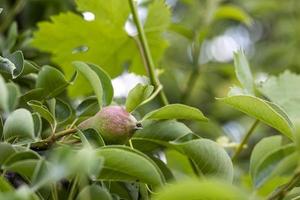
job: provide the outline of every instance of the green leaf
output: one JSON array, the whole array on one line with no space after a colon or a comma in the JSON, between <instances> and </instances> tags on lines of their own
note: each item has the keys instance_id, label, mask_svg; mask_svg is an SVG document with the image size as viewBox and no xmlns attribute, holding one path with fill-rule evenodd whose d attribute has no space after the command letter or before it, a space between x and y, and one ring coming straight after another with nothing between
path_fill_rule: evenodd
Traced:
<instances>
[{"instance_id":1,"label":"green leaf","mask_svg":"<svg viewBox=\"0 0 300 200\"><path fill-rule=\"evenodd\" d=\"M295 146L291 144L286 145L281 147L282 138L277 136L266 138L259 142L255 147L251 156L250 167L250 172L253 183L253 185L257 188L261 187L265 183L271 178L282 174L285 172L291 172L297 167L297 162L294 158L296 157L292 154L295 153Z\"/></svg>"},{"instance_id":2,"label":"green leaf","mask_svg":"<svg viewBox=\"0 0 300 200\"><path fill-rule=\"evenodd\" d=\"M24 60L24 70L23 68L22 76L25 75L32 73L37 73L39 70L39 66L35 63L32 61Z\"/></svg>"},{"instance_id":3,"label":"green leaf","mask_svg":"<svg viewBox=\"0 0 300 200\"><path fill-rule=\"evenodd\" d=\"M37 138L41 138L42 126L42 121L41 117L39 113L35 112L36 113L32 113L33 122L34 122L35 137Z\"/></svg>"},{"instance_id":4,"label":"green leaf","mask_svg":"<svg viewBox=\"0 0 300 200\"><path fill-rule=\"evenodd\" d=\"M201 174L207 176L211 176L216 177L227 180L230 182L233 180L233 166L230 158L224 149L214 142L210 140L206 139L198 139L187 142L183 143L177 143L179 144L173 143L176 148L191 159L193 160Z\"/></svg>"},{"instance_id":5,"label":"green leaf","mask_svg":"<svg viewBox=\"0 0 300 200\"><path fill-rule=\"evenodd\" d=\"M292 154L292 158L295 158L294 154L295 150L295 146L291 145L285 145L284 147L278 148L274 150L266 157L260 162L258 167L254 174L253 181L255 187L259 187L272 177L274 177L274 172L275 170L281 172L282 170L282 162L284 162L284 166L286 161L285 159L288 159ZM295 167L290 170L292 171L289 171L287 167L290 167L285 165L286 169L283 168L283 171L288 170L290 173L295 170L297 166L297 163L292 163ZM278 170L278 164L281 169ZM276 171L275 175L279 175L281 174L276 174L277 173Z\"/></svg>"},{"instance_id":6,"label":"green leaf","mask_svg":"<svg viewBox=\"0 0 300 200\"><path fill-rule=\"evenodd\" d=\"M248 26L250 26L252 22L252 20L250 16L243 10L241 8L234 5L230 5L226 4L228 5L223 5L218 7L214 14L214 19L216 20L229 19L238 21L243 23Z\"/></svg>"},{"instance_id":7,"label":"green leaf","mask_svg":"<svg viewBox=\"0 0 300 200\"><path fill-rule=\"evenodd\" d=\"M5 83L1 75L0 76L0 90L1 94L0 99L0 109L2 109L5 111L13 111L19 102L20 92L18 85L14 84L13 82L7 83L5 85Z\"/></svg>"},{"instance_id":8,"label":"green leaf","mask_svg":"<svg viewBox=\"0 0 300 200\"><path fill-rule=\"evenodd\" d=\"M281 146L282 142L282 137L280 136L272 136L270 137L264 138L257 144L255 146L251 154L250 161L250 173L251 177L254 177L254 172L256 171L261 160L262 159L270 152L275 149Z\"/></svg>"},{"instance_id":9,"label":"green leaf","mask_svg":"<svg viewBox=\"0 0 300 200\"><path fill-rule=\"evenodd\" d=\"M34 137L34 125L33 120L31 114L28 110L24 109L17 109L9 115L9 116L5 122L3 130L3 133L5 141L7 141L11 142L15 140L21 141L22 140L29 139L33 139Z\"/></svg>"},{"instance_id":10,"label":"green leaf","mask_svg":"<svg viewBox=\"0 0 300 200\"><path fill-rule=\"evenodd\" d=\"M220 177L231 181L233 177L233 168L231 160L225 151L218 145L214 142L210 140L204 139L198 139L180 143L179 142L170 142L176 140L190 134L192 132L182 124L175 121L165 121L161 122L151 122L147 124L145 131L141 130L137 132L135 136L132 139L133 146L144 151L151 151L160 146L165 146L176 150L182 153L192 159L198 167L198 169L203 175Z\"/></svg>"},{"instance_id":11,"label":"green leaf","mask_svg":"<svg viewBox=\"0 0 300 200\"><path fill-rule=\"evenodd\" d=\"M87 175L94 178L99 176L100 173L104 164L104 162L107 162L102 158L104 157L99 157L98 151L89 147L85 147L76 152L76 155L72 158L78 161L72 163L68 163L69 166L71 164L75 164L74 169L74 173L76 174L78 174L79 169L81 174L86 176ZM67 168L66 168L67 170L69 169ZM71 161L70 159L69 162Z\"/></svg>"},{"instance_id":12,"label":"green leaf","mask_svg":"<svg viewBox=\"0 0 300 200\"><path fill-rule=\"evenodd\" d=\"M244 89L240 87L233 85L235 86L230 87L230 89L227 95L228 96L234 96L243 95L247 95L250 93L248 92Z\"/></svg>"},{"instance_id":13,"label":"green leaf","mask_svg":"<svg viewBox=\"0 0 300 200\"><path fill-rule=\"evenodd\" d=\"M175 23L171 24L169 28L170 30L175 32L183 36L191 41L193 40L194 33L193 32L193 31L178 23Z\"/></svg>"},{"instance_id":14,"label":"green leaf","mask_svg":"<svg viewBox=\"0 0 300 200\"><path fill-rule=\"evenodd\" d=\"M10 51L15 45L17 41L18 37L18 29L17 22L14 21L10 26L7 34L6 45L5 45L6 50Z\"/></svg>"},{"instance_id":15,"label":"green leaf","mask_svg":"<svg viewBox=\"0 0 300 200\"><path fill-rule=\"evenodd\" d=\"M289 71L285 71L285 72L276 77L274 76L269 77L266 81L262 83L259 89L266 97L283 108L291 119L293 121L300 119L300 107L298 102L300 101L300 91L299 93L298 87L300 83L300 76Z\"/></svg>"},{"instance_id":16,"label":"green leaf","mask_svg":"<svg viewBox=\"0 0 300 200\"><path fill-rule=\"evenodd\" d=\"M36 112L40 114L42 118L43 118L48 122L51 127L52 131L55 131L57 124L57 123L54 117L50 111L49 111L47 107L42 104L41 102L33 100L30 101L26 103Z\"/></svg>"},{"instance_id":17,"label":"green leaf","mask_svg":"<svg viewBox=\"0 0 300 200\"><path fill-rule=\"evenodd\" d=\"M30 151L26 151L16 152L8 157L3 164L3 168L6 168L10 166L11 165L12 165L17 162L29 159L40 159L40 157L36 152L32 151L28 150Z\"/></svg>"},{"instance_id":18,"label":"green leaf","mask_svg":"<svg viewBox=\"0 0 300 200\"><path fill-rule=\"evenodd\" d=\"M267 196L271 195L272 192L276 191L277 188L287 183L291 178L291 176L284 175L282 176L278 176L274 177L266 182L264 185L256 190L255 193L263 197L267 197Z\"/></svg>"},{"instance_id":19,"label":"green leaf","mask_svg":"<svg viewBox=\"0 0 300 200\"><path fill-rule=\"evenodd\" d=\"M71 106L62 100L58 99L56 99L55 110L55 117L58 122L58 123L62 123L68 121L72 116L72 110Z\"/></svg>"},{"instance_id":20,"label":"green leaf","mask_svg":"<svg viewBox=\"0 0 300 200\"><path fill-rule=\"evenodd\" d=\"M237 51L239 52L234 53L234 60L235 72L238 79L244 89L250 94L254 94L254 82L250 68L246 57L243 51L241 50Z\"/></svg>"},{"instance_id":21,"label":"green leaf","mask_svg":"<svg viewBox=\"0 0 300 200\"><path fill-rule=\"evenodd\" d=\"M288 137L292 139L292 132L293 126L291 122L282 109L275 104L253 96L243 95L236 95L238 96L233 96L217 99L222 102L223 102L244 113L259 120L276 129L283 134Z\"/></svg>"},{"instance_id":22,"label":"green leaf","mask_svg":"<svg viewBox=\"0 0 300 200\"><path fill-rule=\"evenodd\" d=\"M55 106L56 108L56 102L57 102L55 98L52 98L50 99L45 102L48 109L50 113L54 116L56 115L56 111Z\"/></svg>"},{"instance_id":23,"label":"green leaf","mask_svg":"<svg viewBox=\"0 0 300 200\"><path fill-rule=\"evenodd\" d=\"M158 194L154 195L153 200L171 200L194 199L212 199L226 199L230 200L239 199L243 200L245 199L249 199L249 195L244 193L241 189L227 183L222 182L215 180L209 180L205 179L201 181L201 180L192 179L190 180L186 180L178 182L174 184L171 184L161 189Z\"/></svg>"},{"instance_id":24,"label":"green leaf","mask_svg":"<svg viewBox=\"0 0 300 200\"><path fill-rule=\"evenodd\" d=\"M169 105L168 105L153 111L149 113L144 116L143 120L148 119L160 120L167 119L184 119L193 120L204 121L208 121L208 120L199 109L185 105L181 104L171 104Z\"/></svg>"},{"instance_id":25,"label":"green leaf","mask_svg":"<svg viewBox=\"0 0 300 200\"><path fill-rule=\"evenodd\" d=\"M130 112L134 111L137 107L151 95L154 89L155 88L151 85L143 85L139 83L130 91L126 100L126 102L125 106L127 111Z\"/></svg>"},{"instance_id":26,"label":"green leaf","mask_svg":"<svg viewBox=\"0 0 300 200\"><path fill-rule=\"evenodd\" d=\"M129 5L122 0L98 1L76 0L77 9L80 13L88 11L95 14L95 20L91 21L84 20L83 17L71 12L63 13L52 17L50 22L43 22L38 24L39 30L34 33L33 45L43 51L49 52L53 55L52 60L61 66L68 77L73 71L70 63L75 60L79 60L99 65L113 77L119 75L124 69L129 67L129 71L145 75L145 71L139 50L134 37L129 36L124 29L125 24L130 14ZM166 30L170 20L170 12L168 8L162 0L156 0L149 4L147 17L144 28L155 64L157 64L167 46L167 42L162 37L162 33ZM90 92L88 84L80 77L73 87L70 88L72 95L86 94ZM78 90L82 87L87 88L86 90Z\"/></svg>"},{"instance_id":27,"label":"green leaf","mask_svg":"<svg viewBox=\"0 0 300 200\"><path fill-rule=\"evenodd\" d=\"M96 147L100 147L105 146L105 143L100 133L93 129L88 129L83 131L82 131L85 138L87 140L91 146Z\"/></svg>"},{"instance_id":28,"label":"green leaf","mask_svg":"<svg viewBox=\"0 0 300 200\"><path fill-rule=\"evenodd\" d=\"M0 145L0 165L4 165L3 164L8 157L9 157L17 151L12 147L12 145L10 144L1 142Z\"/></svg>"},{"instance_id":29,"label":"green leaf","mask_svg":"<svg viewBox=\"0 0 300 200\"><path fill-rule=\"evenodd\" d=\"M86 116L86 117L93 116L100 110L99 106L97 102L97 98L93 97L89 97L85 99L77 106L76 110L77 116L81 117Z\"/></svg>"},{"instance_id":30,"label":"green leaf","mask_svg":"<svg viewBox=\"0 0 300 200\"><path fill-rule=\"evenodd\" d=\"M133 181L137 181L155 186L161 186L165 182L163 174L153 161L144 154L125 146L112 145L110 146L103 147L97 150L97 155L104 157L104 165L99 177L99 179L110 180Z\"/></svg>"},{"instance_id":31,"label":"green leaf","mask_svg":"<svg viewBox=\"0 0 300 200\"><path fill-rule=\"evenodd\" d=\"M16 68L13 62L11 62L8 58L4 58L0 56L0 72L5 74L9 74L9 75L11 78L14 71Z\"/></svg>"},{"instance_id":32,"label":"green leaf","mask_svg":"<svg viewBox=\"0 0 300 200\"><path fill-rule=\"evenodd\" d=\"M79 150L75 150L68 146L62 146L50 152L49 159L50 162L40 162L34 173L33 184L38 188L44 185L51 183L56 182L64 178L77 176L80 177L86 176L93 179L98 176L101 169L103 165L103 158L97 154L97 153L93 148L85 147Z\"/></svg>"},{"instance_id":33,"label":"green leaf","mask_svg":"<svg viewBox=\"0 0 300 200\"><path fill-rule=\"evenodd\" d=\"M173 141L179 138L192 132L187 126L182 123L181 123L174 120L156 121L146 120L141 124L143 125L143 129L136 131L132 139L131 139L134 146L136 148L142 151L148 151L146 152L152 151L160 147L161 146L160 142L164 144L163 145L167 145L166 142Z\"/></svg>"},{"instance_id":34,"label":"green leaf","mask_svg":"<svg viewBox=\"0 0 300 200\"><path fill-rule=\"evenodd\" d=\"M13 63L15 68L13 69L12 78L16 78L22 74L24 67L24 60L23 53L21 51L17 51L12 54L10 54L7 56L7 60L8 59Z\"/></svg>"},{"instance_id":35,"label":"green leaf","mask_svg":"<svg viewBox=\"0 0 300 200\"><path fill-rule=\"evenodd\" d=\"M8 103L9 96L9 92L7 88L4 80L2 76L0 74L0 94L1 92L0 99L0 109L4 111L8 111L9 107L8 105L9 101Z\"/></svg>"},{"instance_id":36,"label":"green leaf","mask_svg":"<svg viewBox=\"0 0 300 200\"><path fill-rule=\"evenodd\" d=\"M93 200L97 199L106 200L112 200L112 198L109 192L105 189L100 187L101 186L95 185L89 185L91 186L87 186L81 190L76 199L77 200Z\"/></svg>"},{"instance_id":37,"label":"green leaf","mask_svg":"<svg viewBox=\"0 0 300 200\"><path fill-rule=\"evenodd\" d=\"M31 100L36 100L40 101L43 100L44 94L44 89L40 88L35 88L37 89L33 89L27 92L20 97L20 104L25 105L27 105L27 102Z\"/></svg>"},{"instance_id":38,"label":"green leaf","mask_svg":"<svg viewBox=\"0 0 300 200\"><path fill-rule=\"evenodd\" d=\"M166 156L167 163L167 167L171 170L175 177L175 180L181 180L187 178L195 177L197 176L194 172L190 162L190 159L186 156L183 154L179 152L174 149L169 148L164 151Z\"/></svg>"},{"instance_id":39,"label":"green leaf","mask_svg":"<svg viewBox=\"0 0 300 200\"><path fill-rule=\"evenodd\" d=\"M281 178L288 177L292 178L293 174L297 168L298 166L298 153L296 152L294 152L290 154L283 158L282 159L273 170L268 177L268 179L275 179L278 177L283 177Z\"/></svg>"},{"instance_id":40,"label":"green leaf","mask_svg":"<svg viewBox=\"0 0 300 200\"><path fill-rule=\"evenodd\" d=\"M10 111L12 111L17 107L19 100L20 95L21 95L20 91L19 86L11 82L6 84L7 88L8 92L9 90L8 102L8 106Z\"/></svg>"},{"instance_id":41,"label":"green leaf","mask_svg":"<svg viewBox=\"0 0 300 200\"><path fill-rule=\"evenodd\" d=\"M150 199L149 195L150 196L148 192L148 189L146 184L139 184L139 191L138 195L140 195L141 199L145 200L149 200Z\"/></svg>"},{"instance_id":42,"label":"green leaf","mask_svg":"<svg viewBox=\"0 0 300 200\"><path fill-rule=\"evenodd\" d=\"M96 65L87 63L92 70L97 74L101 82L103 89L103 105L107 105L106 106L110 105L113 99L114 92L110 76L106 73L103 69Z\"/></svg>"},{"instance_id":43,"label":"green leaf","mask_svg":"<svg viewBox=\"0 0 300 200\"><path fill-rule=\"evenodd\" d=\"M86 147L90 148L91 146L91 145L88 140L80 129L79 131L78 129L77 134L79 137L83 146Z\"/></svg>"},{"instance_id":44,"label":"green leaf","mask_svg":"<svg viewBox=\"0 0 300 200\"><path fill-rule=\"evenodd\" d=\"M0 56L0 72L6 74L13 79L20 77L18 76L29 74L27 73L31 72L28 68L30 63L29 62L24 60L24 57L22 52L21 51L17 51L15 52L7 55L6 58L4 58ZM7 40L7 45L11 47L6 47L10 49L13 45L15 45L15 41L17 36L17 33L10 32L9 34L12 34L10 39L9 37ZM10 31L15 31L12 29L16 29L16 24L14 23L11 27ZM37 71L36 69L35 72Z\"/></svg>"},{"instance_id":45,"label":"green leaf","mask_svg":"<svg viewBox=\"0 0 300 200\"><path fill-rule=\"evenodd\" d=\"M120 182L116 182L117 181L113 182L110 182L109 187L110 185L110 191L112 195L113 193L117 200L126 199L132 199L132 196L126 186L125 183Z\"/></svg>"},{"instance_id":46,"label":"green leaf","mask_svg":"<svg viewBox=\"0 0 300 200\"><path fill-rule=\"evenodd\" d=\"M63 74L57 69L53 67L47 65L42 67L38 74L38 77L36 81L36 88L43 88L45 97L48 98L54 97L63 91L69 84L69 83L65 78Z\"/></svg>"},{"instance_id":47,"label":"green leaf","mask_svg":"<svg viewBox=\"0 0 300 200\"><path fill-rule=\"evenodd\" d=\"M0 139L2 139L3 133L3 122L1 114L0 116Z\"/></svg>"},{"instance_id":48,"label":"green leaf","mask_svg":"<svg viewBox=\"0 0 300 200\"><path fill-rule=\"evenodd\" d=\"M25 159L27 160L22 160L14 163L11 165L5 167L4 169L7 171L15 172L19 174L23 177L29 181L33 177L34 171L39 161L40 160L34 159Z\"/></svg>"},{"instance_id":49,"label":"green leaf","mask_svg":"<svg viewBox=\"0 0 300 200\"><path fill-rule=\"evenodd\" d=\"M1 193L12 192L14 189L12 185L2 176L0 176L0 191Z\"/></svg>"},{"instance_id":50,"label":"green leaf","mask_svg":"<svg viewBox=\"0 0 300 200\"><path fill-rule=\"evenodd\" d=\"M83 74L83 75L88 81L92 87L97 98L100 109L101 109L103 104L102 103L103 94L103 90L101 81L96 72L89 67L89 65L88 65L83 62L75 61L77 62L73 62L73 64L78 71Z\"/></svg>"},{"instance_id":51,"label":"green leaf","mask_svg":"<svg viewBox=\"0 0 300 200\"><path fill-rule=\"evenodd\" d=\"M167 182L174 181L175 179L175 178L171 171L168 167L166 163L165 163L161 160L160 159L153 156L151 156L151 158L156 164L159 168L163 174L165 179Z\"/></svg>"},{"instance_id":52,"label":"green leaf","mask_svg":"<svg viewBox=\"0 0 300 200\"><path fill-rule=\"evenodd\" d=\"M12 192L4 193L0 193L0 197L1 199L12 200L38 200L39 198L36 193L33 193L31 188L30 188L25 184L20 187L19 187Z\"/></svg>"}]
</instances>

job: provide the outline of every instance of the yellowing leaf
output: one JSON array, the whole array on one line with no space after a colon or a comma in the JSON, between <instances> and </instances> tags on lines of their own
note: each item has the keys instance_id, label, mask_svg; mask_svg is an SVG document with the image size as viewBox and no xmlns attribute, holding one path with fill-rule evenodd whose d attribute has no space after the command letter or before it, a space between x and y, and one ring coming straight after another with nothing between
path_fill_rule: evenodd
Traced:
<instances>
[{"instance_id":1,"label":"yellowing leaf","mask_svg":"<svg viewBox=\"0 0 300 200\"><path fill-rule=\"evenodd\" d=\"M215 13L214 18L217 19L230 19L242 22L243 23L248 26L251 25L252 21L251 17L243 10L240 8L236 6L232 5L223 5L225 6L220 6Z\"/></svg>"}]
</instances>

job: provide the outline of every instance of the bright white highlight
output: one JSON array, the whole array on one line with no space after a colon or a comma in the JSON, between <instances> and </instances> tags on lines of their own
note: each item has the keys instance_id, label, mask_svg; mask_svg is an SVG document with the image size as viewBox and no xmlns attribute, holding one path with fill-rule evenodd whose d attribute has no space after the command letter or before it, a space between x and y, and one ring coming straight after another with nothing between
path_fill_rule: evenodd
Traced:
<instances>
[{"instance_id":1,"label":"bright white highlight","mask_svg":"<svg viewBox=\"0 0 300 200\"><path fill-rule=\"evenodd\" d=\"M148 82L146 77L140 76L139 76L133 73L130 73L126 72L112 80L112 84L114 89L114 97L118 98L127 97L129 91L139 83L145 84Z\"/></svg>"},{"instance_id":2,"label":"bright white highlight","mask_svg":"<svg viewBox=\"0 0 300 200\"><path fill-rule=\"evenodd\" d=\"M82 13L83 15L84 20L88 21L92 21L95 20L95 15L91 12L84 12Z\"/></svg>"}]
</instances>

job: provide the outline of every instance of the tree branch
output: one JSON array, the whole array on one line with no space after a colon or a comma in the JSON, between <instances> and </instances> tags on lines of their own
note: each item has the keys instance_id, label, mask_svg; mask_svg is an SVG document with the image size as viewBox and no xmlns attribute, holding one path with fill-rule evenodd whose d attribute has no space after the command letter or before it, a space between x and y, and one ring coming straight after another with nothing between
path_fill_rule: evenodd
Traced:
<instances>
[{"instance_id":1,"label":"tree branch","mask_svg":"<svg viewBox=\"0 0 300 200\"><path fill-rule=\"evenodd\" d=\"M57 140L65 136L76 133L77 132L77 128L70 128L72 129L68 129L55 133L47 138L43 140L33 143L30 146L30 148L34 150L43 150L47 149L53 145Z\"/></svg>"}]
</instances>

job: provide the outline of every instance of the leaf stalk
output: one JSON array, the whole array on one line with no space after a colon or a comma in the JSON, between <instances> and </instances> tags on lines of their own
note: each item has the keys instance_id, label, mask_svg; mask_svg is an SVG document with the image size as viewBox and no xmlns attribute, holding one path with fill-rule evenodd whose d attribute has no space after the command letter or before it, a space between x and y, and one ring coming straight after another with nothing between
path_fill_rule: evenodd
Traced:
<instances>
[{"instance_id":1,"label":"leaf stalk","mask_svg":"<svg viewBox=\"0 0 300 200\"><path fill-rule=\"evenodd\" d=\"M244 147L245 144L247 144L248 140L255 129L259 123L259 121L257 118L248 130L245 135L242 141L237 148L232 157L232 161L235 161L242 151Z\"/></svg>"}]
</instances>

